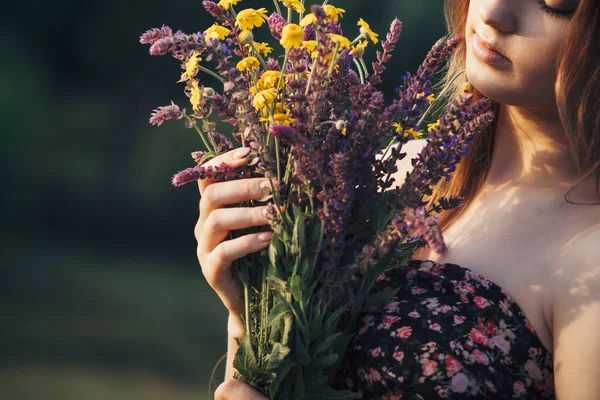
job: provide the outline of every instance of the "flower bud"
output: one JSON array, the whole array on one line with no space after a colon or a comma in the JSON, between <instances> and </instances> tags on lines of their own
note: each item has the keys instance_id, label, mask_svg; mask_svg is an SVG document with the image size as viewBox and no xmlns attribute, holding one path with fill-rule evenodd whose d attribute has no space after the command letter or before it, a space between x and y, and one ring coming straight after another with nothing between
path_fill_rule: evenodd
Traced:
<instances>
[{"instance_id":1,"label":"flower bud","mask_svg":"<svg viewBox=\"0 0 600 400\"><path fill-rule=\"evenodd\" d=\"M243 30L238 36L239 41L243 44L249 44L253 42L254 41L254 37L252 31L248 30Z\"/></svg>"}]
</instances>

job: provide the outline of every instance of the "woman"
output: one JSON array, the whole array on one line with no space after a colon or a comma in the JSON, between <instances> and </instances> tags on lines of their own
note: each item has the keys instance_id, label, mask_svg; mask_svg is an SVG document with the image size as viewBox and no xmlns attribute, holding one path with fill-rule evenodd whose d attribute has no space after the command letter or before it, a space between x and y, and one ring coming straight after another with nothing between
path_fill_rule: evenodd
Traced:
<instances>
[{"instance_id":1,"label":"woman","mask_svg":"<svg viewBox=\"0 0 600 400\"><path fill-rule=\"evenodd\" d=\"M446 8L450 34L467 38L452 61L447 80L449 90L468 79L478 95L485 95L495 102L498 117L495 126L477 138L448 184L439 184L429 200L450 195L464 195L464 207L439 215L448 249L441 255L423 247L405 267L382 276L379 285L403 287L394 302L361 317L356 337L339 372L339 384L360 392L364 398L552 398L586 400L600 399L600 254L600 218L597 177L600 155L600 49L594 41L600 37L600 1L591 0L447 0ZM260 394L233 378L232 359L236 349L235 336L243 336L241 286L232 276L231 261L267 247L271 234L267 232L224 241L229 230L267 224L261 208L224 210L220 207L262 197L260 178L221 183L200 182L200 216L196 229L199 262L208 281L230 312L226 381L217 389L216 399L264 399ZM233 168L246 164L246 148L219 156L210 163L228 162ZM409 169L408 161L418 153L426 140L409 142L407 156L397 177L399 185ZM567 192L577 203L566 198Z\"/></svg>"}]
</instances>

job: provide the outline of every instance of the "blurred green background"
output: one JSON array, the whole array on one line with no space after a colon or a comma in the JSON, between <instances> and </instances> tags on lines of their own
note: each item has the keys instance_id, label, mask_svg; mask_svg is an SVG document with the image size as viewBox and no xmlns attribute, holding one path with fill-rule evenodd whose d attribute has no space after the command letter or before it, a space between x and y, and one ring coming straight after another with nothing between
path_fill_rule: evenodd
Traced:
<instances>
[{"instance_id":1,"label":"blurred green background","mask_svg":"<svg viewBox=\"0 0 600 400\"><path fill-rule=\"evenodd\" d=\"M3 400L56 399L168 400L208 399L208 383L213 367L226 350L226 311L203 278L196 259L193 230L197 215L198 194L194 184L176 190L169 184L172 173L191 165L190 152L201 148L199 137L180 123L167 123L159 128L147 124L152 109L171 102L187 104L182 85L175 84L181 72L178 61L169 57L151 57L137 39L145 30L165 24L190 33L207 28L212 22L199 1L173 3L153 1L57 1L8 2L0 14L0 110L2 137L0 168L3 183L0 205L0 396ZM346 35L352 37L358 17L363 17L382 38L395 15L404 22L404 31L394 57L384 77L384 91L390 100L405 71L414 71L430 47L444 32L441 0L339 0L333 4L348 10L343 19ZM267 0L243 0L240 6L275 8ZM223 367L216 371L217 382L222 382ZM365 58L374 59L373 46Z\"/></svg>"}]
</instances>

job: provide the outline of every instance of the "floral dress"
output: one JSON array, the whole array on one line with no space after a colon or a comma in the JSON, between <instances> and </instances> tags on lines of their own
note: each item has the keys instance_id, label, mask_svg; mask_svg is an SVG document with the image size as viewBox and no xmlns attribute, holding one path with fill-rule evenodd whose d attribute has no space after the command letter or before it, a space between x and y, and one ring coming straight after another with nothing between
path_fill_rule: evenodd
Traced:
<instances>
[{"instance_id":1,"label":"floral dress","mask_svg":"<svg viewBox=\"0 0 600 400\"><path fill-rule=\"evenodd\" d=\"M501 287L468 269L452 263L439 263L428 260L411 260L406 264L381 275L377 280L376 289L401 288L397 295L384 306L360 315L357 324L357 334L351 343L336 377L337 388L351 390L366 399L554 399L553 364L552 356L541 343L532 326L515 301Z\"/></svg>"}]
</instances>

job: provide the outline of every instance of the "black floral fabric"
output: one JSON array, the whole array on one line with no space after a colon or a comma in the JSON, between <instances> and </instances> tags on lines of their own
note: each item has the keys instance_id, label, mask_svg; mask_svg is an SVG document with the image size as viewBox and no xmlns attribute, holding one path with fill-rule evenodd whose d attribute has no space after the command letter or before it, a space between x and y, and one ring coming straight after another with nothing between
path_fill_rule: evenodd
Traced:
<instances>
[{"instance_id":1,"label":"black floral fabric","mask_svg":"<svg viewBox=\"0 0 600 400\"><path fill-rule=\"evenodd\" d=\"M552 356L541 343L532 326L512 297L496 284L466 268L450 263L439 263L428 260L412 260L378 277L375 290L387 288L401 288L398 294L386 305L360 315L357 324L357 334L349 347L336 378L338 388L349 389L367 399L554 399L553 363Z\"/></svg>"}]
</instances>

